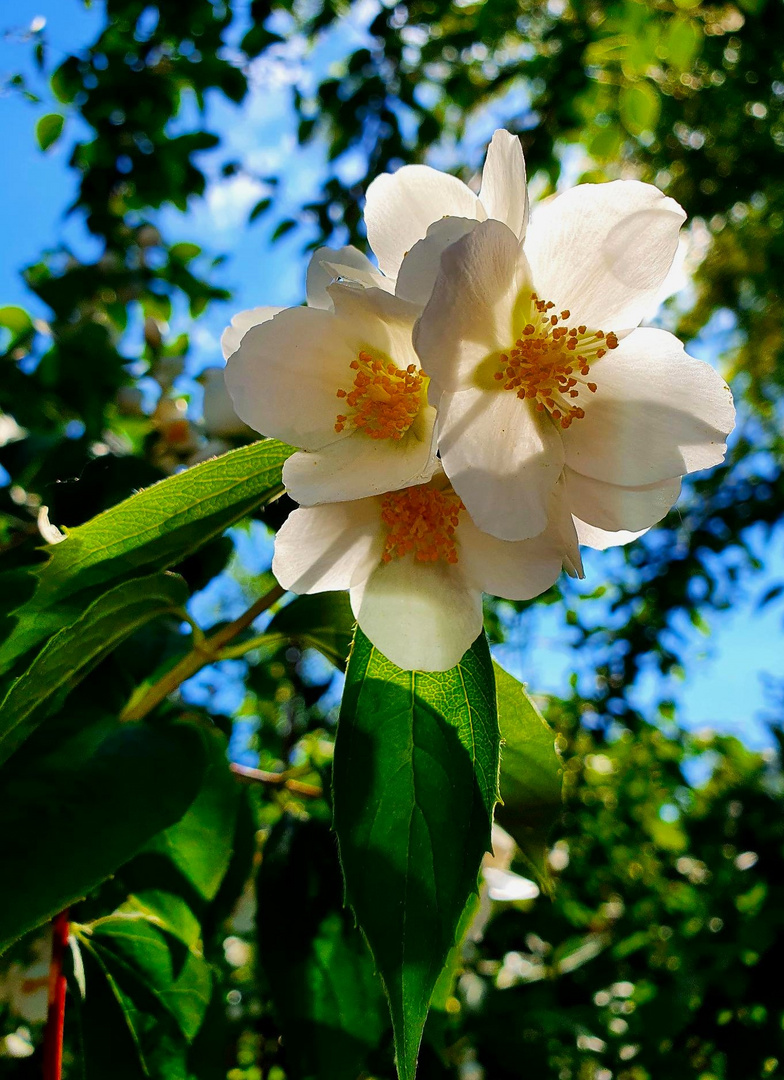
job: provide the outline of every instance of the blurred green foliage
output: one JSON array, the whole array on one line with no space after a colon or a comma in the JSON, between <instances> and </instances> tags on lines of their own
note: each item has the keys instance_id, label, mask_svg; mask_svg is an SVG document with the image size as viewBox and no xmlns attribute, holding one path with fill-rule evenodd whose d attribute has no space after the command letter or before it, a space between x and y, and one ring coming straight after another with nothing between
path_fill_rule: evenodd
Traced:
<instances>
[{"instance_id":1,"label":"blurred green foliage","mask_svg":"<svg viewBox=\"0 0 784 1080\"><path fill-rule=\"evenodd\" d=\"M640 670L679 671L688 647L673 627L704 624L760 566L755 538L770 536L781 516L784 230L784 6L777 0L416 1L372 10L368 36L347 35L346 59L315 84L304 76L292 89L300 141L324 145L328 162L319 193L296 218L279 218L276 176L249 217L278 238L306 223L302 236L361 243L361 195L371 177L438 146L470 178L495 118L520 134L538 193L552 193L564 171L591 181L634 176L653 182L685 205L700 260L689 292L664 317L687 340L712 331L721 317L733 330L720 361L740 402L740 430L724 467L688 483L678 509L652 534L612 558L611 584L593 601L550 596L596 667L597 680L545 709L559 733L566 778L566 808L550 839L554 898L495 903L480 941L469 934L427 1025L421 1079L730 1080L784 1077L784 998L781 993L783 777L778 756L753 753L731 738L685 734L667 702L645 717L631 702ZM35 584L41 506L57 526L77 526L158 478L246 439L240 434L220 438L180 408L189 337L166 329L175 309L197 317L227 294L210 280L227 254L165 239L156 212L166 204L182 212L205 192L204 152L222 145L199 110L189 132L171 134L187 102L248 101L253 63L300 37L308 48L347 18L349 7L331 2L234 5L203 0L107 0L104 27L91 45L51 67L43 31L32 46L49 83L42 116L29 133L43 151L68 138L78 189L74 207L96 243L93 262L57 246L24 271L27 285L48 311L45 321L18 307L0 307L0 462L11 478L0 490L2 636ZM348 1046L346 1061L379 1080L393 1076L391 1041L360 939L339 908L327 799L336 718L324 698L332 677L306 650L313 645L337 663L345 658L346 612L338 606L282 616L265 643L234 666L245 695L234 722L249 724L260 775L240 788L224 767L231 722L212 706L169 701L157 718L183 720L201 732L208 762L198 797L178 824L137 822L120 870L73 909L77 940L66 1031L65 1076L296 1080L314 1067L296 1035L335 1021L321 997L308 1014L301 984L325 996L336 963L368 980L366 1022L322 1032L325 1047ZM14 763L30 773L29 793L69 791L75 761L110 774L114 759L99 755L132 691L181 657L185 646L180 619L169 617L137 630L49 714ZM0 991L4 1075L20 1080L40 1073L40 1000L27 972L40 930L4 955ZM195 593L223 572L249 601L271 583L241 568L240 538L281 524L286 499L254 512L233 537L208 539L173 567ZM255 922L254 881L278 890L260 908L270 922ZM360 153L367 166L361 180L346 181L345 155ZM85 792L50 806L95 815ZM11 834L24 818L22 798L0 823ZM138 383L152 377L161 395L149 406ZM253 171L242 161L226 163L226 172Z\"/></svg>"}]
</instances>

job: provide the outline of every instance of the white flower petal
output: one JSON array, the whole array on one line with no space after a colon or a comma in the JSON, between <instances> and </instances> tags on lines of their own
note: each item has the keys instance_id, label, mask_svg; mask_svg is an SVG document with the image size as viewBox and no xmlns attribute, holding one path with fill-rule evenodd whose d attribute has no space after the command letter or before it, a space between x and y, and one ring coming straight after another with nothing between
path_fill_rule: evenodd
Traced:
<instances>
[{"instance_id":1,"label":"white flower petal","mask_svg":"<svg viewBox=\"0 0 784 1080\"><path fill-rule=\"evenodd\" d=\"M375 646L393 663L406 670L441 671L456 665L483 629L481 593L467 584L458 566L444 562L424 563L407 556L379 564L364 584L351 590L351 603L360 627Z\"/></svg>"},{"instance_id":2,"label":"white flower petal","mask_svg":"<svg viewBox=\"0 0 784 1080\"><path fill-rule=\"evenodd\" d=\"M591 377L596 381L597 393L579 398L587 414L562 434L568 466L586 476L624 486L653 484L718 464L724 458L726 437L734 425L734 408L729 387L709 365L687 355L680 341L666 331L642 327L621 341L619 347L594 364Z\"/></svg>"},{"instance_id":3,"label":"white flower petal","mask_svg":"<svg viewBox=\"0 0 784 1080\"><path fill-rule=\"evenodd\" d=\"M314 252L308 267L306 280L307 306L328 310L332 309L332 301L327 289L337 278L342 276L366 286L370 285L384 287L384 277L364 254L351 245L336 249L321 247ZM391 282L388 287L393 288L395 282Z\"/></svg>"},{"instance_id":4,"label":"white flower petal","mask_svg":"<svg viewBox=\"0 0 784 1080\"><path fill-rule=\"evenodd\" d=\"M563 553L557 537L548 530L531 539L520 541L504 541L483 532L463 512L457 532L459 561L468 580L486 593L512 600L527 600L537 596L549 589L560 575L563 565Z\"/></svg>"},{"instance_id":5,"label":"white flower petal","mask_svg":"<svg viewBox=\"0 0 784 1080\"><path fill-rule=\"evenodd\" d=\"M281 586L297 593L312 593L349 588L364 581L380 559L383 549L379 502L375 499L367 499L294 510L276 535L272 571Z\"/></svg>"},{"instance_id":6,"label":"white flower petal","mask_svg":"<svg viewBox=\"0 0 784 1080\"><path fill-rule=\"evenodd\" d=\"M519 540L538 535L547 525L549 495L554 489L563 469L563 447L559 432L548 417L535 413L529 404L518 399L514 393L505 391L466 390L455 394L444 394L439 404L439 447L444 468L452 484L480 529L504 540Z\"/></svg>"},{"instance_id":7,"label":"white flower petal","mask_svg":"<svg viewBox=\"0 0 784 1080\"><path fill-rule=\"evenodd\" d=\"M437 464L435 449L435 424L436 410L427 405L401 441L370 438L360 431L354 431L352 435L317 452L297 453L288 458L283 468L283 481L293 499L306 506L326 502L358 499L424 483L430 479Z\"/></svg>"},{"instance_id":8,"label":"white flower petal","mask_svg":"<svg viewBox=\"0 0 784 1080\"><path fill-rule=\"evenodd\" d=\"M582 323L594 328L617 332L634 328L649 311L671 267L678 245L678 231L686 216L680 206L651 185L635 181L615 181L610 183L580 185L539 205L531 215L524 248L533 274L534 288L542 299L554 302L557 309L566 308L571 312L570 326Z\"/></svg>"},{"instance_id":9,"label":"white flower petal","mask_svg":"<svg viewBox=\"0 0 784 1080\"><path fill-rule=\"evenodd\" d=\"M637 486L622 486L605 482L582 475L567 467L565 473L567 495L570 511L583 523L589 523L596 528L609 532L626 531L632 533L647 529L664 518L677 500L681 489L681 478L677 477L653 484Z\"/></svg>"},{"instance_id":10,"label":"white flower petal","mask_svg":"<svg viewBox=\"0 0 784 1080\"><path fill-rule=\"evenodd\" d=\"M647 528L635 532L622 530L614 531L606 531L589 524L575 517L574 522L580 544L599 550L605 550L611 547L622 546L634 541L648 531Z\"/></svg>"},{"instance_id":11,"label":"white flower petal","mask_svg":"<svg viewBox=\"0 0 784 1080\"><path fill-rule=\"evenodd\" d=\"M514 306L521 288L528 277L528 267L515 234L500 222L489 220L479 224L468 234L445 250L441 260L441 269L430 299L414 331L414 343L424 369L442 390L454 391L475 386L477 368L490 353L508 348L514 339L512 322Z\"/></svg>"},{"instance_id":12,"label":"white flower petal","mask_svg":"<svg viewBox=\"0 0 784 1080\"><path fill-rule=\"evenodd\" d=\"M518 137L500 128L495 132L489 145L482 176L482 183L479 197L488 217L502 221L522 240L525 235L528 219L528 196L525 165L521 144Z\"/></svg>"},{"instance_id":13,"label":"white flower petal","mask_svg":"<svg viewBox=\"0 0 784 1080\"><path fill-rule=\"evenodd\" d=\"M447 217L431 225L425 238L417 242L403 260L398 275L395 290L395 294L423 307L430 297L441 267L441 256L446 249L476 227L478 223L475 219Z\"/></svg>"},{"instance_id":14,"label":"white flower petal","mask_svg":"<svg viewBox=\"0 0 784 1080\"><path fill-rule=\"evenodd\" d=\"M412 334L414 323L420 312L419 307L403 299L377 288L360 289L349 285L334 284L328 288L336 315L356 343L356 349L368 346L384 351L402 371L412 363L419 369L419 359L413 347Z\"/></svg>"},{"instance_id":15,"label":"white flower petal","mask_svg":"<svg viewBox=\"0 0 784 1080\"><path fill-rule=\"evenodd\" d=\"M425 237L430 225L446 216L482 219L486 216L477 197L461 180L424 165L410 165L401 168L393 174L384 174L374 180L368 188L364 215L369 243L378 260L381 271L389 277L395 277L405 256L417 242Z\"/></svg>"},{"instance_id":16,"label":"white flower petal","mask_svg":"<svg viewBox=\"0 0 784 1080\"><path fill-rule=\"evenodd\" d=\"M342 321L329 312L308 308L289 308L261 326L254 326L244 335L239 349L229 358L225 373L226 385L238 416L255 430L305 449L318 449L341 438L334 429L339 409L337 389L351 384L350 362L357 356L355 343Z\"/></svg>"},{"instance_id":17,"label":"white flower petal","mask_svg":"<svg viewBox=\"0 0 784 1080\"><path fill-rule=\"evenodd\" d=\"M264 323L270 320L283 309L278 307L271 307L267 306L246 310L233 316L230 326L225 329L221 338L221 343L224 359L228 359L239 347L243 337L251 327Z\"/></svg>"}]
</instances>

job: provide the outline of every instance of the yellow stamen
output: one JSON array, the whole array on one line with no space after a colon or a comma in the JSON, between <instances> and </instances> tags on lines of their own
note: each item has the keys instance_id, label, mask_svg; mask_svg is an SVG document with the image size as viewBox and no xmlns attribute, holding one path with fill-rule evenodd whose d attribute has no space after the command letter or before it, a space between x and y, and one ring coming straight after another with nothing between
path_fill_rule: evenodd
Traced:
<instances>
[{"instance_id":1,"label":"yellow stamen","mask_svg":"<svg viewBox=\"0 0 784 1080\"><path fill-rule=\"evenodd\" d=\"M493 375L493 380L503 383L503 389L516 391L518 398L532 400L537 411L545 411L565 429L575 420L585 417L585 410L571 400L579 396L581 386L591 393L596 393L597 383L584 380L590 374L590 364L618 346L619 342L615 332L589 331L585 324L569 328L565 323L570 317L570 310L551 314L555 304L538 299L536 292L530 295L530 321L526 322L512 348L497 358L499 369Z\"/></svg>"},{"instance_id":2,"label":"yellow stamen","mask_svg":"<svg viewBox=\"0 0 784 1080\"><path fill-rule=\"evenodd\" d=\"M411 426L419 413L427 382L426 376L411 363L404 371L388 360L375 357L363 349L349 366L355 373L352 389L338 389L336 396L345 402L347 411L336 416L335 431L341 433L349 423L371 438L400 440Z\"/></svg>"},{"instance_id":3,"label":"yellow stamen","mask_svg":"<svg viewBox=\"0 0 784 1080\"><path fill-rule=\"evenodd\" d=\"M422 562L435 562L442 559L451 564L457 563L458 557L455 542L455 531L459 522L459 513L465 509L459 497L450 489L440 491L428 485L421 485L386 494L382 502L381 518L388 530L382 560L387 563L394 558L412 554L415 560Z\"/></svg>"}]
</instances>

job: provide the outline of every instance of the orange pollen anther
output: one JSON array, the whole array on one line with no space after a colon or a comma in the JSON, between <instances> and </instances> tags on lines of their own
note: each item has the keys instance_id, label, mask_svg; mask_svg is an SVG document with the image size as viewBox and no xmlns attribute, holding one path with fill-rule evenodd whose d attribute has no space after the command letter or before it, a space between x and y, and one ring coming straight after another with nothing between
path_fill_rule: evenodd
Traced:
<instances>
[{"instance_id":1,"label":"orange pollen anther","mask_svg":"<svg viewBox=\"0 0 784 1080\"><path fill-rule=\"evenodd\" d=\"M496 381L503 382L503 389L515 391L519 398L531 400L538 412L546 411L565 430L575 420L585 417L584 409L572 401L579 396L581 387L594 394L598 384L585 381L590 372L590 363L603 357L608 351L618 347L619 342L616 333L590 330L584 325L569 328L566 324L571 315L569 310L553 313L554 303L540 300L533 292L530 299L534 311L533 320L525 325L511 349L498 357L499 369L493 376Z\"/></svg>"},{"instance_id":2,"label":"orange pollen anther","mask_svg":"<svg viewBox=\"0 0 784 1080\"><path fill-rule=\"evenodd\" d=\"M452 490L440 491L427 485L421 485L389 493L383 497L381 515L382 521L388 530L382 559L386 564L394 558L411 554L419 562L435 562L442 559L451 564L457 563L458 557L455 542L455 532L459 522L459 513L465 509L459 497Z\"/></svg>"},{"instance_id":3,"label":"orange pollen anther","mask_svg":"<svg viewBox=\"0 0 784 1080\"><path fill-rule=\"evenodd\" d=\"M346 411L336 416L335 431L341 433L349 423L372 438L400 440L412 425L420 410L427 377L412 363L403 371L390 361L377 358L363 350L349 366L355 373L353 386L350 390L338 389L336 396L345 401Z\"/></svg>"}]
</instances>

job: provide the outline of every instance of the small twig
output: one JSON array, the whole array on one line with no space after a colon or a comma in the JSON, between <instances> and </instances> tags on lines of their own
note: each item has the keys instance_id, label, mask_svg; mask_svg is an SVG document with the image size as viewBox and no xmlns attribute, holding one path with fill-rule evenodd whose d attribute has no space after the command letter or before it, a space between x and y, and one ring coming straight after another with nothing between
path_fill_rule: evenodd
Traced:
<instances>
[{"instance_id":1,"label":"small twig","mask_svg":"<svg viewBox=\"0 0 784 1080\"><path fill-rule=\"evenodd\" d=\"M193 648L155 683L138 697L130 700L119 717L124 721L135 721L143 718L184 682L204 667L221 659L221 652L227 644L253 623L256 618L284 595L285 590L276 584L270 591L250 606L244 614L211 636L198 640L195 635Z\"/></svg>"},{"instance_id":2,"label":"small twig","mask_svg":"<svg viewBox=\"0 0 784 1080\"><path fill-rule=\"evenodd\" d=\"M63 970L63 955L68 943L69 931L69 912L67 908L54 918L53 927L52 949L49 976L47 1020L45 1028L43 1058L43 1080L61 1080L66 989L66 980Z\"/></svg>"},{"instance_id":3,"label":"small twig","mask_svg":"<svg viewBox=\"0 0 784 1080\"><path fill-rule=\"evenodd\" d=\"M285 773L281 774L262 770L233 763L230 767L231 771L240 778L251 782L255 782L278 788L283 788L292 793L309 798L317 798L322 796L323 792L321 788L288 777Z\"/></svg>"}]
</instances>

